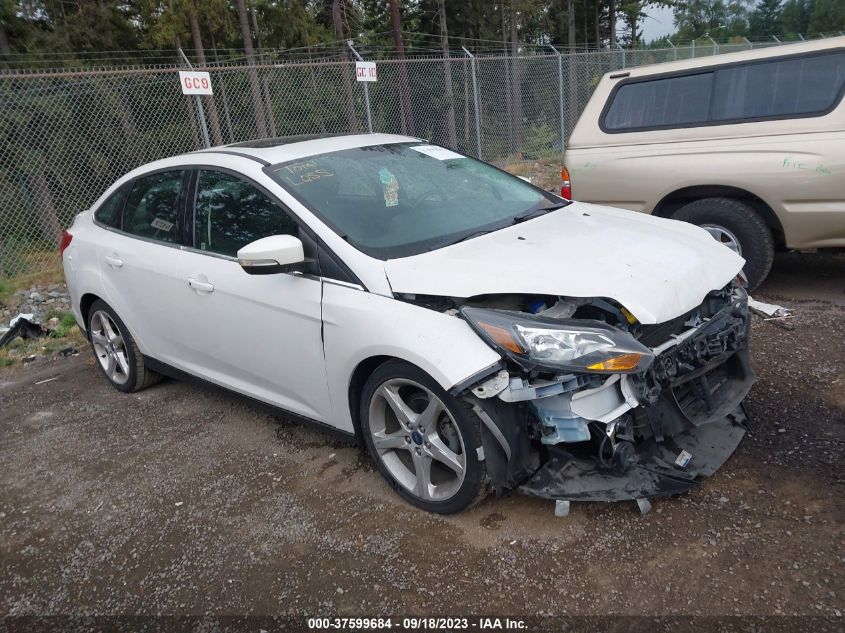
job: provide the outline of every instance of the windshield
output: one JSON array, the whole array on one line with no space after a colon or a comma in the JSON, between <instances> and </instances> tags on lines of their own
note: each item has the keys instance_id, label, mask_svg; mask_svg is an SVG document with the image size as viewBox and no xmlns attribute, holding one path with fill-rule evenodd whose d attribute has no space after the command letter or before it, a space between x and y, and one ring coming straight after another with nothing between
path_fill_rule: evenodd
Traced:
<instances>
[{"instance_id":1,"label":"windshield","mask_svg":"<svg viewBox=\"0 0 845 633\"><path fill-rule=\"evenodd\" d=\"M417 142L355 148L317 155L273 166L270 170L276 180L333 229L363 252L380 259L403 257L438 248L513 224L566 203L528 183L481 161L466 157L441 147Z\"/></svg>"}]
</instances>

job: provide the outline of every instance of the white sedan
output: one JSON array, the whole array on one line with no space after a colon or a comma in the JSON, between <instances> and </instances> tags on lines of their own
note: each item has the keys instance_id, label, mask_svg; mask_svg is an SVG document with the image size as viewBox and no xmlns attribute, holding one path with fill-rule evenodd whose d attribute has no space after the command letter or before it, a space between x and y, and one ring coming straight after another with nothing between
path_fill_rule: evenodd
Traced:
<instances>
[{"instance_id":1,"label":"white sedan","mask_svg":"<svg viewBox=\"0 0 845 633\"><path fill-rule=\"evenodd\" d=\"M61 248L73 309L106 378L120 391L131 392L154 384L163 375L199 379L361 439L391 486L410 503L429 511L452 513L466 508L489 492L513 489L559 501L558 512L572 500L640 500L685 492L716 470L733 451L744 434L742 401L755 378L748 361L748 303L738 275L744 260L690 224L562 199L485 163L414 138L375 134L262 140L189 153L142 166L117 181L64 233Z\"/></svg>"}]
</instances>

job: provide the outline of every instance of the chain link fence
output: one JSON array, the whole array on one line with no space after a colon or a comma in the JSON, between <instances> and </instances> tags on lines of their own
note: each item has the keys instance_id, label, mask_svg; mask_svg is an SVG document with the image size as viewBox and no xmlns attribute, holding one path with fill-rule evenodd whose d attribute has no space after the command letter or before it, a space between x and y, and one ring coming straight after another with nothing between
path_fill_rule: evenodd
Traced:
<instances>
[{"instance_id":1,"label":"chain link fence","mask_svg":"<svg viewBox=\"0 0 845 633\"><path fill-rule=\"evenodd\" d=\"M470 53L453 53L453 57L378 60L378 82L356 83L354 61L346 61L209 67L215 95L202 97L202 113L195 98L182 95L175 68L135 68L110 70L37 72L0 71L0 128L0 279L30 274L57 265L57 237L79 211L87 209L114 180L133 168L156 159L204 147L204 128L213 145L262 137L322 133L367 132L369 119L375 132L407 133L495 163L544 157L559 162L566 139L602 75L612 70L751 48L743 44L558 54L550 48L546 55L472 57Z\"/></svg>"}]
</instances>

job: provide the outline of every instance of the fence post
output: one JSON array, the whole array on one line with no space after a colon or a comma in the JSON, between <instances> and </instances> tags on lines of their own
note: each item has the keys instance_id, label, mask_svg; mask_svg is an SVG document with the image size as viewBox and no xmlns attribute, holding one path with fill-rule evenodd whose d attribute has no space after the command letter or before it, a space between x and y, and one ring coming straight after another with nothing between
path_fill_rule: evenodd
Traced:
<instances>
[{"instance_id":1,"label":"fence post","mask_svg":"<svg viewBox=\"0 0 845 633\"><path fill-rule=\"evenodd\" d=\"M667 38L667 41L672 48L673 50L673 58L676 62L677 58L677 48L671 41L671 39Z\"/></svg>"},{"instance_id":2,"label":"fence post","mask_svg":"<svg viewBox=\"0 0 845 633\"><path fill-rule=\"evenodd\" d=\"M617 42L616 44L622 53L622 69L626 68L626 52L624 48Z\"/></svg>"},{"instance_id":3,"label":"fence post","mask_svg":"<svg viewBox=\"0 0 845 633\"><path fill-rule=\"evenodd\" d=\"M712 42L714 46L714 50L713 55L715 55L719 54L719 45L711 36L707 35L706 37Z\"/></svg>"},{"instance_id":4,"label":"fence post","mask_svg":"<svg viewBox=\"0 0 845 633\"><path fill-rule=\"evenodd\" d=\"M776 37L778 36L772 35L773 38L777 43L779 45L782 43L781 40L780 40Z\"/></svg>"},{"instance_id":5,"label":"fence post","mask_svg":"<svg viewBox=\"0 0 845 633\"><path fill-rule=\"evenodd\" d=\"M472 82L474 105L474 109L476 129L476 138L477 154L479 159L482 159L481 142L480 119L477 84L476 69L475 56L470 53L465 46L461 48L470 59L472 78Z\"/></svg>"},{"instance_id":6,"label":"fence post","mask_svg":"<svg viewBox=\"0 0 845 633\"><path fill-rule=\"evenodd\" d=\"M749 49L753 49L753 43L746 37L742 37L749 46Z\"/></svg>"},{"instance_id":7,"label":"fence post","mask_svg":"<svg viewBox=\"0 0 845 633\"><path fill-rule=\"evenodd\" d=\"M691 42L691 56L694 60L695 56L695 40L694 38Z\"/></svg>"},{"instance_id":8,"label":"fence post","mask_svg":"<svg viewBox=\"0 0 845 633\"><path fill-rule=\"evenodd\" d=\"M368 87L368 82L364 81L364 89L365 103L367 118L368 129L369 133L373 133L372 118L371 110ZM353 46L353 40L346 40L349 48L353 53L357 59L359 61L363 62L364 60L359 54Z\"/></svg>"},{"instance_id":9,"label":"fence post","mask_svg":"<svg viewBox=\"0 0 845 633\"><path fill-rule=\"evenodd\" d=\"M800 33L798 33L798 37L799 37L801 41L805 41L805 40L804 36Z\"/></svg>"},{"instance_id":10,"label":"fence post","mask_svg":"<svg viewBox=\"0 0 845 633\"><path fill-rule=\"evenodd\" d=\"M201 98L199 95L195 95L196 103L198 110L198 116L202 133L203 141L206 148L211 147L210 139ZM193 67L181 47L178 50L189 69L193 70Z\"/></svg>"},{"instance_id":11,"label":"fence post","mask_svg":"<svg viewBox=\"0 0 845 633\"><path fill-rule=\"evenodd\" d=\"M564 97L563 78L562 55L551 43L549 46L554 52L557 57L559 88L559 121L560 127L561 153L565 152L565 136L564 113Z\"/></svg>"}]
</instances>

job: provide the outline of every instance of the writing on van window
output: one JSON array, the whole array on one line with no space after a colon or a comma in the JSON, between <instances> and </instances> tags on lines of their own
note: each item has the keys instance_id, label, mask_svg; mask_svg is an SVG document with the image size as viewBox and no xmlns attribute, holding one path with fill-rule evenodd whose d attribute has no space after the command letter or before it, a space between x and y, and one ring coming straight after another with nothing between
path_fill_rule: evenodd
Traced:
<instances>
[{"instance_id":1,"label":"writing on van window","mask_svg":"<svg viewBox=\"0 0 845 633\"><path fill-rule=\"evenodd\" d=\"M298 186L309 183L315 182L325 178L333 177L334 173L320 165L319 161L313 160L302 161L289 164L282 167L279 171L285 181L294 186Z\"/></svg>"},{"instance_id":2,"label":"writing on van window","mask_svg":"<svg viewBox=\"0 0 845 633\"><path fill-rule=\"evenodd\" d=\"M787 169L792 169L814 171L817 175L828 176L832 175L832 169L828 166L823 164L813 165L795 160L794 156L785 156L782 163L782 168Z\"/></svg>"}]
</instances>

